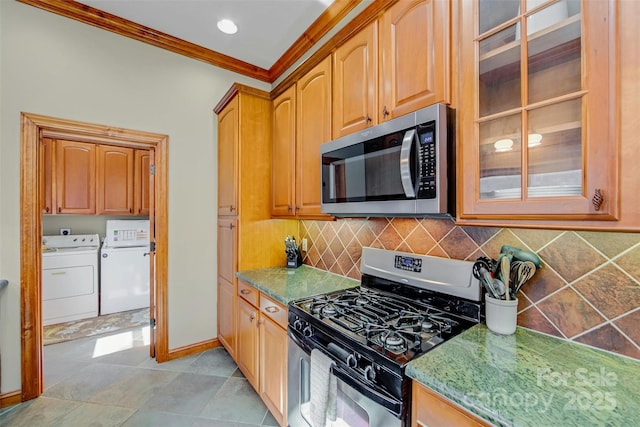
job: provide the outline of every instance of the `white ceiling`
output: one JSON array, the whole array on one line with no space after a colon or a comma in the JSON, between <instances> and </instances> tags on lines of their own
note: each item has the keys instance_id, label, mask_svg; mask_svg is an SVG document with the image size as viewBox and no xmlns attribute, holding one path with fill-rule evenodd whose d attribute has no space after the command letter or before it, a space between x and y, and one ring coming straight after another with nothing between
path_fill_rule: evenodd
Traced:
<instances>
[{"instance_id":1,"label":"white ceiling","mask_svg":"<svg viewBox=\"0 0 640 427\"><path fill-rule=\"evenodd\" d=\"M334 0L76 0L84 4L184 40L203 47L268 70L322 13ZM235 35L228 35L219 31L216 26L217 21L224 18L233 20L239 28Z\"/></svg>"}]
</instances>

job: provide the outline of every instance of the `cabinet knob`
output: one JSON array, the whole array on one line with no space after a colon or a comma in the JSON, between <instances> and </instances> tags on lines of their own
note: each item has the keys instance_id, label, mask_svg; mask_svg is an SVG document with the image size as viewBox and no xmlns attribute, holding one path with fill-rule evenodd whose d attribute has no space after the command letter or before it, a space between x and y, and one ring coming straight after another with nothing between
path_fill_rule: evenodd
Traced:
<instances>
[{"instance_id":1,"label":"cabinet knob","mask_svg":"<svg viewBox=\"0 0 640 427\"><path fill-rule=\"evenodd\" d=\"M131 207L129 210L129 213L133 213L133 209Z\"/></svg>"},{"instance_id":2,"label":"cabinet knob","mask_svg":"<svg viewBox=\"0 0 640 427\"><path fill-rule=\"evenodd\" d=\"M292 210L292 209L291 205L289 205L288 204L287 209L290 213Z\"/></svg>"},{"instance_id":3,"label":"cabinet knob","mask_svg":"<svg viewBox=\"0 0 640 427\"><path fill-rule=\"evenodd\" d=\"M233 223L231 223L230 225L229 223L229 228L232 229L235 227Z\"/></svg>"},{"instance_id":4,"label":"cabinet knob","mask_svg":"<svg viewBox=\"0 0 640 427\"><path fill-rule=\"evenodd\" d=\"M232 212L236 209L232 206L229 207L230 212Z\"/></svg>"},{"instance_id":5,"label":"cabinet knob","mask_svg":"<svg viewBox=\"0 0 640 427\"><path fill-rule=\"evenodd\" d=\"M371 123L372 121L372 120L369 114L367 112L366 117L366 123Z\"/></svg>"},{"instance_id":6,"label":"cabinet knob","mask_svg":"<svg viewBox=\"0 0 640 427\"><path fill-rule=\"evenodd\" d=\"M255 316L256 315L252 314L250 316L250 320L252 323L254 319L255 321Z\"/></svg>"},{"instance_id":7,"label":"cabinet knob","mask_svg":"<svg viewBox=\"0 0 640 427\"><path fill-rule=\"evenodd\" d=\"M596 188L594 192L594 195L592 199L592 204L594 207L596 211L599 211L601 206L604 201L604 198L600 189Z\"/></svg>"},{"instance_id":8,"label":"cabinet knob","mask_svg":"<svg viewBox=\"0 0 640 427\"><path fill-rule=\"evenodd\" d=\"M383 117L387 118L386 117L390 114L388 110L387 109L386 104L383 108L382 114L383 112Z\"/></svg>"},{"instance_id":9,"label":"cabinet knob","mask_svg":"<svg viewBox=\"0 0 640 427\"><path fill-rule=\"evenodd\" d=\"M140 207L138 210L139 215L141 213L142 211L142 210Z\"/></svg>"},{"instance_id":10,"label":"cabinet knob","mask_svg":"<svg viewBox=\"0 0 640 427\"><path fill-rule=\"evenodd\" d=\"M49 213L50 212L50 208L48 207L46 207L45 210L46 213Z\"/></svg>"},{"instance_id":11,"label":"cabinet knob","mask_svg":"<svg viewBox=\"0 0 640 427\"><path fill-rule=\"evenodd\" d=\"M61 207L58 207L57 211L59 212L57 213L61 213Z\"/></svg>"},{"instance_id":12,"label":"cabinet knob","mask_svg":"<svg viewBox=\"0 0 640 427\"><path fill-rule=\"evenodd\" d=\"M266 308L265 306L265 311L269 313L275 313L280 311L278 307L274 306L267 306Z\"/></svg>"},{"instance_id":13,"label":"cabinet knob","mask_svg":"<svg viewBox=\"0 0 640 427\"><path fill-rule=\"evenodd\" d=\"M250 294L251 292L250 290L245 288L246 289L241 289L240 292L241 294L246 295Z\"/></svg>"}]
</instances>

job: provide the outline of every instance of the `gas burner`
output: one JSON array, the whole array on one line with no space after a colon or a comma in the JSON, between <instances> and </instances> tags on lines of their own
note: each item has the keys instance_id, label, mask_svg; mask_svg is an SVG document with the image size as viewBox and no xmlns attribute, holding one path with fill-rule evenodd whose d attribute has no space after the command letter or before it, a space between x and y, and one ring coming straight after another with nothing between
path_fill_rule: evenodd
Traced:
<instances>
[{"instance_id":1,"label":"gas burner","mask_svg":"<svg viewBox=\"0 0 640 427\"><path fill-rule=\"evenodd\" d=\"M422 322L421 327L422 331L427 332L432 332L436 330L435 324L429 320L427 319L426 319Z\"/></svg>"},{"instance_id":2,"label":"gas burner","mask_svg":"<svg viewBox=\"0 0 640 427\"><path fill-rule=\"evenodd\" d=\"M367 298L363 296L360 296L355 299L355 303L359 305L366 305L370 303L370 300Z\"/></svg>"},{"instance_id":3,"label":"gas burner","mask_svg":"<svg viewBox=\"0 0 640 427\"><path fill-rule=\"evenodd\" d=\"M332 303L327 303L327 304L323 306L320 310L320 311L323 316L330 317L334 316L337 312L338 311L334 304Z\"/></svg>"},{"instance_id":4,"label":"gas burner","mask_svg":"<svg viewBox=\"0 0 640 427\"><path fill-rule=\"evenodd\" d=\"M395 333L388 333L384 339L384 344L385 348L397 348L403 346L404 346L405 340L401 337L399 336Z\"/></svg>"}]
</instances>

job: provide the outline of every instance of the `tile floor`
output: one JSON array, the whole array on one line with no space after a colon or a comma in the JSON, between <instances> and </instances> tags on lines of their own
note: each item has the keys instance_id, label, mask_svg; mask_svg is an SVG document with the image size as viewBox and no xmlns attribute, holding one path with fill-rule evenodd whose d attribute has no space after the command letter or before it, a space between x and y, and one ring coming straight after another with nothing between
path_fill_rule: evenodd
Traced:
<instances>
[{"instance_id":1,"label":"tile floor","mask_svg":"<svg viewBox=\"0 0 640 427\"><path fill-rule=\"evenodd\" d=\"M41 397L12 407L0 409L0 426L49 427L101 426L226 427L277 426L276 422L225 350L221 347L161 364L149 358L149 346L145 345L146 329L138 327L108 334L80 339L44 347L44 392Z\"/></svg>"}]
</instances>

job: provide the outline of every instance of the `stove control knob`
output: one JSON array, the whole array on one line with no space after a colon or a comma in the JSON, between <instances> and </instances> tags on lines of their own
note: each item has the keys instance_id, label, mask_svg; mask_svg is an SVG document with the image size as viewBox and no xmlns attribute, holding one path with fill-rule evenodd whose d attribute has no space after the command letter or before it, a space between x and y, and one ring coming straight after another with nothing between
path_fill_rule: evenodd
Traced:
<instances>
[{"instance_id":1,"label":"stove control knob","mask_svg":"<svg viewBox=\"0 0 640 427\"><path fill-rule=\"evenodd\" d=\"M354 368L357 366L357 360L354 354L349 354L346 360L347 366Z\"/></svg>"},{"instance_id":2,"label":"stove control knob","mask_svg":"<svg viewBox=\"0 0 640 427\"><path fill-rule=\"evenodd\" d=\"M298 331L302 331L303 327L302 322L299 320L301 319L296 319L293 323L293 328Z\"/></svg>"},{"instance_id":3,"label":"stove control knob","mask_svg":"<svg viewBox=\"0 0 640 427\"><path fill-rule=\"evenodd\" d=\"M375 373L373 365L368 365L370 366L365 367L364 372L364 378L372 382L375 380Z\"/></svg>"},{"instance_id":4,"label":"stove control knob","mask_svg":"<svg viewBox=\"0 0 640 427\"><path fill-rule=\"evenodd\" d=\"M313 331L310 325L307 325L303 330L302 332L305 337L310 337L313 335Z\"/></svg>"}]
</instances>

